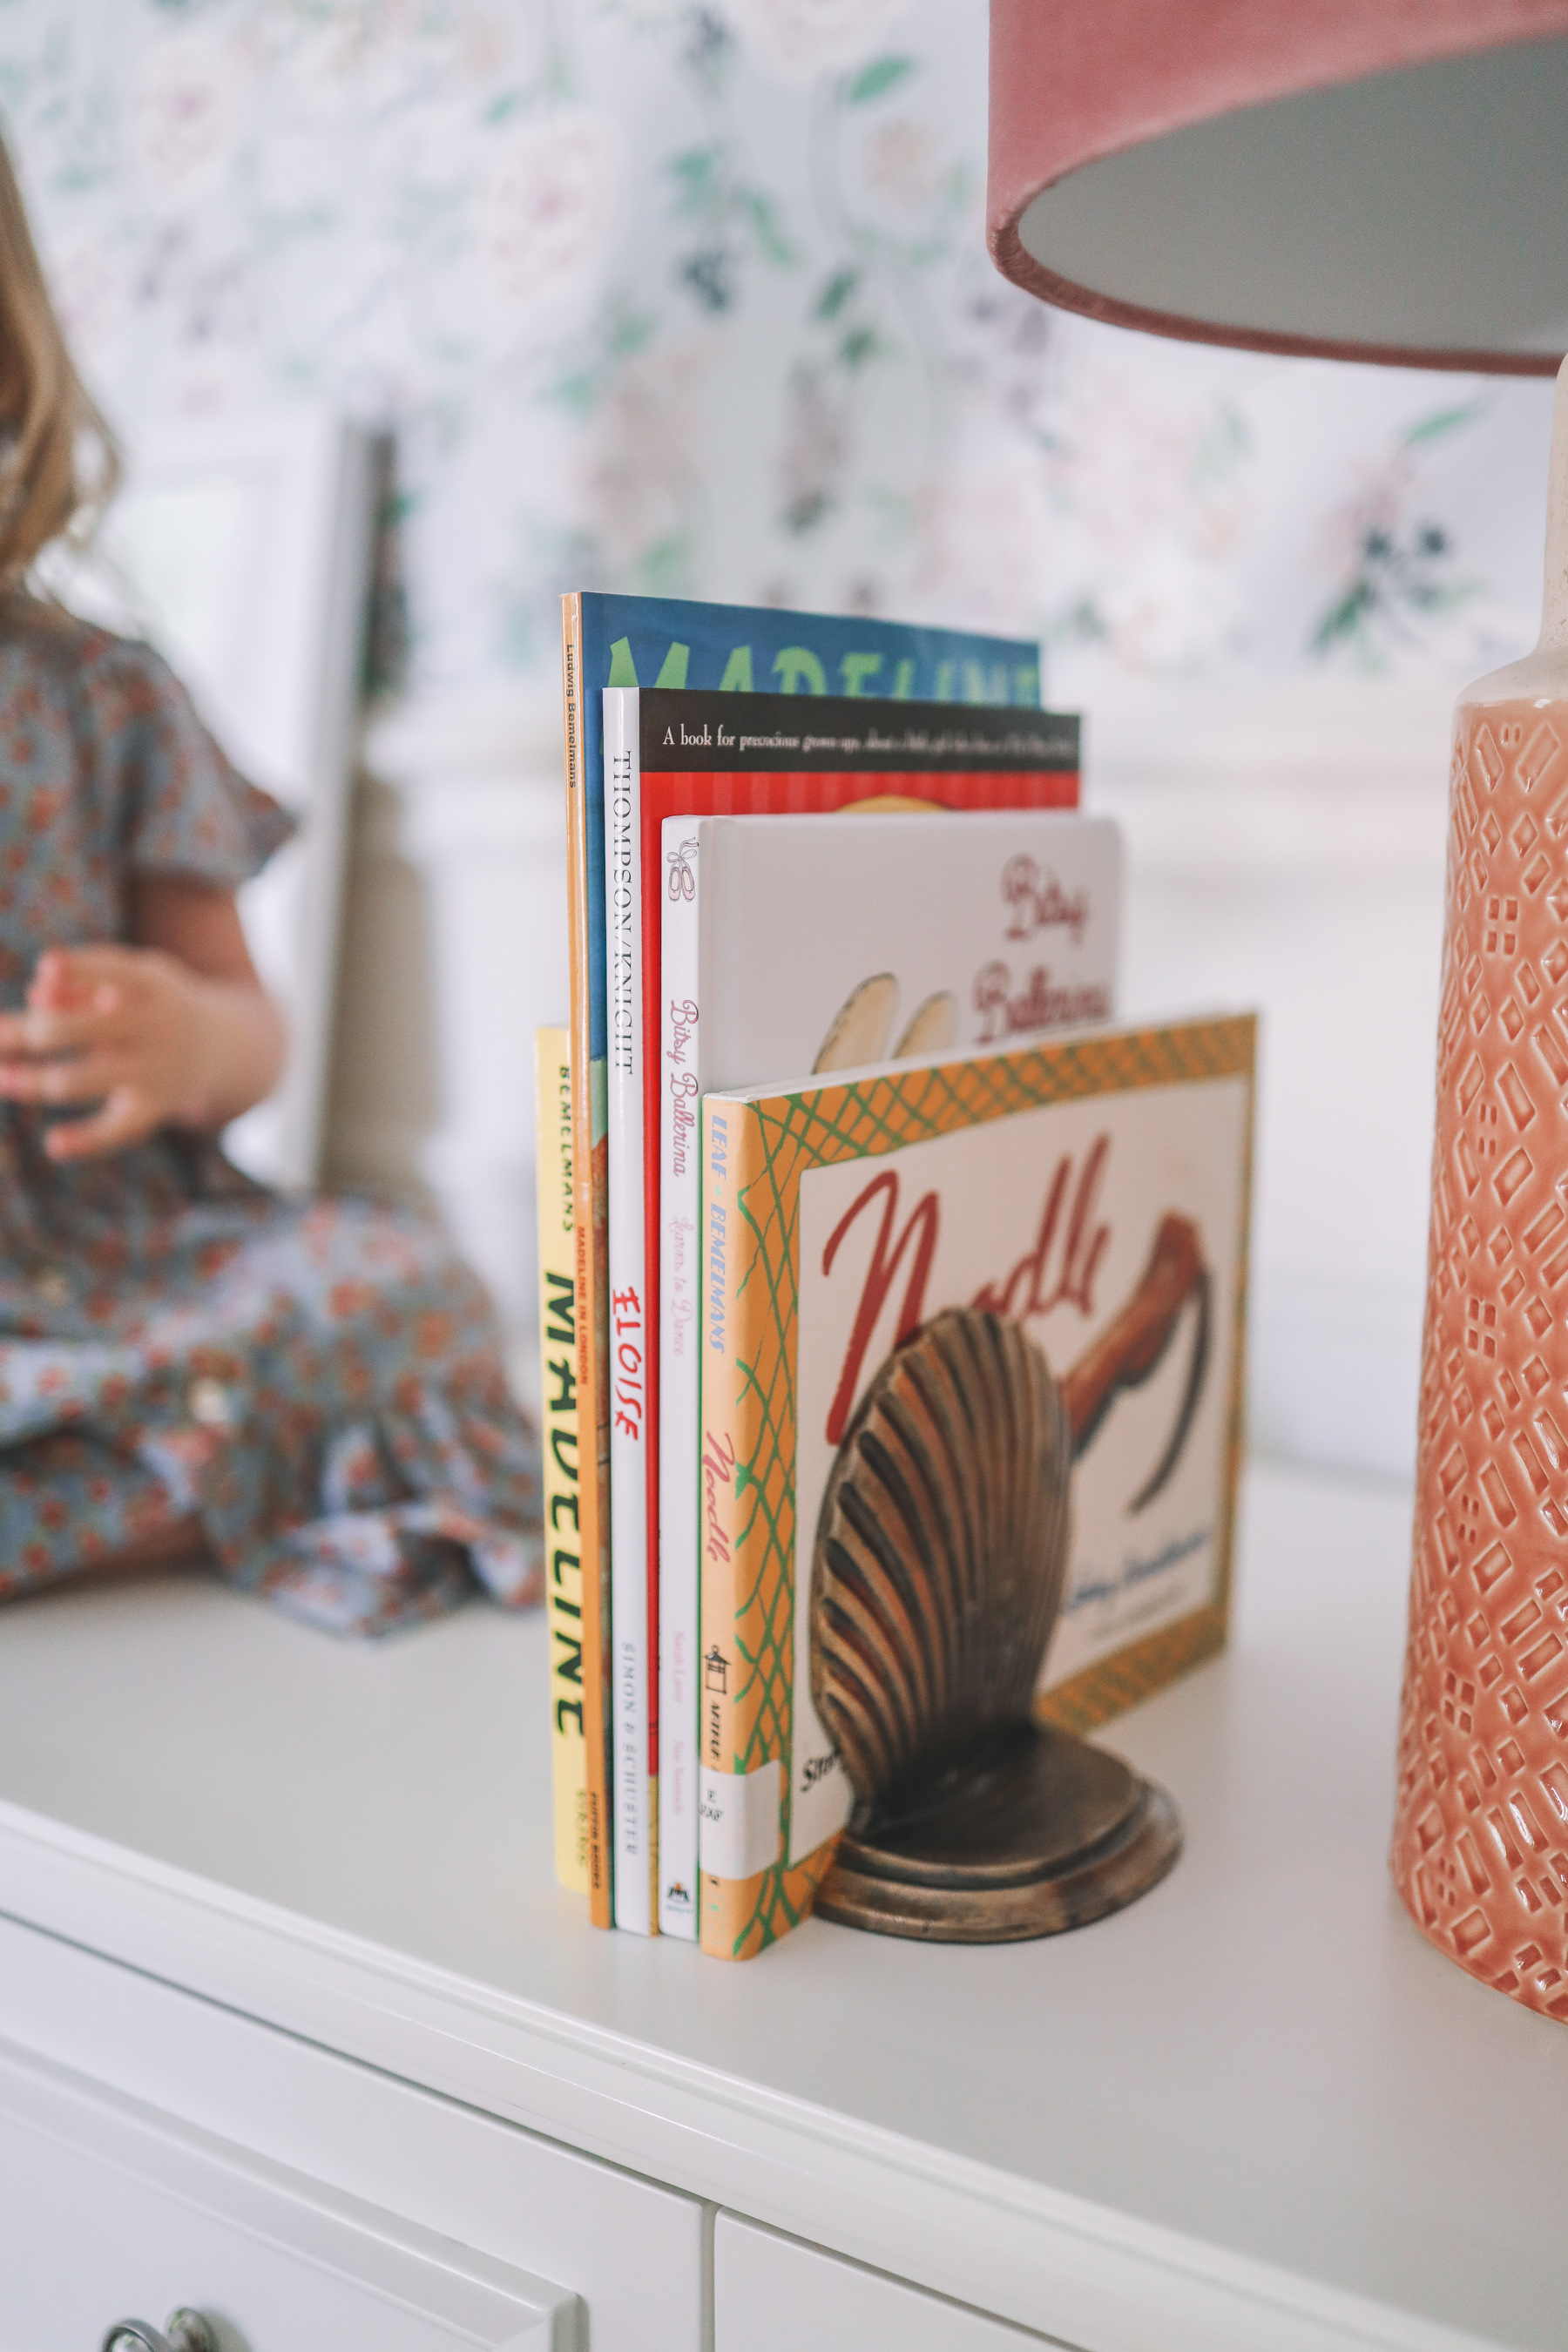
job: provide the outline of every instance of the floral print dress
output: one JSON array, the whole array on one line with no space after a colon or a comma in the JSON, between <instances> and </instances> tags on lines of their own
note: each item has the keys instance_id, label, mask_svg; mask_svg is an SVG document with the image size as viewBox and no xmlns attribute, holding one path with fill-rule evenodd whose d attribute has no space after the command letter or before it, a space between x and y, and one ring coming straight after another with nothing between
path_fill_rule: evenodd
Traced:
<instances>
[{"instance_id":1,"label":"floral print dress","mask_svg":"<svg viewBox=\"0 0 1568 2352\"><path fill-rule=\"evenodd\" d=\"M337 1632L376 1633L446 1610L479 1586L509 1604L538 1597L537 1445L505 1386L492 1318L482 1289L430 1225L410 1214L353 1199L277 1197L235 1171L211 1139L170 1129L120 1153L58 1166L41 1149L48 1112L0 1103L0 1596L28 1590L121 1550L174 1517L197 1517L222 1576ZM292 828L284 812L235 772L153 650L61 619L28 617L0 625L0 1005L17 1008L45 948L127 940L132 877L173 875L230 889L255 874Z\"/></svg>"}]
</instances>

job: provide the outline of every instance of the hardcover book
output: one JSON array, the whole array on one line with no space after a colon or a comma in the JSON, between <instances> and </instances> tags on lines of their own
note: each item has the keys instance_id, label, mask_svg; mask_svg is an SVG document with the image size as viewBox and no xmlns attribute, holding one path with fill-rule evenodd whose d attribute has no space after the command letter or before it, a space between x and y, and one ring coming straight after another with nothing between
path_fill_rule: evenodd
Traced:
<instances>
[{"instance_id":1,"label":"hardcover book","mask_svg":"<svg viewBox=\"0 0 1568 2352\"><path fill-rule=\"evenodd\" d=\"M751 1957L805 1916L848 1810L847 1782L812 1701L809 1596L825 1497L867 1391L889 1355L943 1307L966 1305L1014 1318L1042 1350L1075 1433L1066 1596L1037 1690L1039 1712L1078 1732L1092 1727L1215 1651L1225 1640L1240 1427L1256 1022L1243 1015L1044 1041L968 1060L935 1059L788 1087L709 1095L702 1104L701 1593L701 1946L722 1958ZM1101 1360L1130 1298L1172 1264L1183 1267L1182 1305L1155 1359L1110 1369ZM975 1465L961 1436L953 1440L952 1478L961 1488Z\"/></svg>"},{"instance_id":2,"label":"hardcover book","mask_svg":"<svg viewBox=\"0 0 1568 2352\"><path fill-rule=\"evenodd\" d=\"M749 694L756 688L807 696L885 694L898 699L1036 708L1039 696L1038 650L1028 641L783 610L584 593L562 599L563 730L567 802L568 898L579 1370L585 1441L580 1500L584 1567L584 1633L590 1904L595 1925L612 1924L610 1502L604 778L601 688L645 684ZM658 1770L656 1723L650 1726L650 1773Z\"/></svg>"},{"instance_id":3,"label":"hardcover book","mask_svg":"<svg viewBox=\"0 0 1568 2352\"><path fill-rule=\"evenodd\" d=\"M563 1887L584 1894L588 1888L583 1664L577 1386L570 1077L567 1032L562 1027L542 1027L535 1039L536 1160L543 1515L550 1653L551 1745L556 1878Z\"/></svg>"},{"instance_id":4,"label":"hardcover book","mask_svg":"<svg viewBox=\"0 0 1568 2352\"><path fill-rule=\"evenodd\" d=\"M1000 1041L1113 1015L1121 878L1121 839L1114 823L1056 810L826 816L667 818L661 830L662 974L658 1045L658 1144L659 1623L662 1724L661 1874L665 1909L696 1908L698 1438L698 1097L710 1090ZM910 795L952 790L956 777L900 779Z\"/></svg>"},{"instance_id":5,"label":"hardcover book","mask_svg":"<svg viewBox=\"0 0 1568 2352\"><path fill-rule=\"evenodd\" d=\"M696 1835L690 1664L695 1655L695 1586L677 1580L677 1640L667 1642L659 1543L660 1479L658 1074L661 925L681 876L660 863L661 825L669 816L714 810L825 812L861 806L931 811L1070 806L1078 794L1079 721L1059 714L982 709L942 713L879 700L753 696L743 705L716 693L608 689L604 697L609 1045L607 1108L616 1835L616 1925L694 1933ZM672 1740L667 1740L660 1671L669 1676ZM644 1894L655 1843L659 1849L657 1895ZM656 1821L652 1759L659 1763Z\"/></svg>"}]
</instances>

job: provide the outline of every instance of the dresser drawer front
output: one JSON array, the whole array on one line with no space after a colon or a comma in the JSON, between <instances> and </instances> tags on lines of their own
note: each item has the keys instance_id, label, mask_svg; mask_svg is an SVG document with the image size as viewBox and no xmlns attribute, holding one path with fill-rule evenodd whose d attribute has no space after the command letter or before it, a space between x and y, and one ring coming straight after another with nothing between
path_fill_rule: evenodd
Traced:
<instances>
[{"instance_id":1,"label":"dresser drawer front","mask_svg":"<svg viewBox=\"0 0 1568 2352\"><path fill-rule=\"evenodd\" d=\"M115 2322L133 2317L160 2329L176 2307L195 2309L215 2325L224 2352L337 2352L362 2343L382 2352L458 2352L458 2347L525 2352L577 2352L580 2305L551 2284L243 2151L0 2042L0 2242L5 2245L0 2336L5 2352L95 2352Z\"/></svg>"},{"instance_id":2,"label":"dresser drawer front","mask_svg":"<svg viewBox=\"0 0 1568 2352\"><path fill-rule=\"evenodd\" d=\"M454 2242L542 2277L583 2300L593 2352L699 2352L702 2343L706 2262L703 2205L526 2130L417 2088L0 1916L0 2036L165 2116ZM36 2342L39 2352L96 2352L115 2309L89 2340L57 2326ZM136 2313L157 2327L191 2290L182 2286L164 2308ZM11 2218L0 2190L0 2272L4 2267ZM4 2294L0 2292L0 2352L12 2352ZM342 2339L333 2352L357 2352L363 2333Z\"/></svg>"},{"instance_id":3,"label":"dresser drawer front","mask_svg":"<svg viewBox=\"0 0 1568 2352\"><path fill-rule=\"evenodd\" d=\"M1052 2340L1021 2330L728 2214L720 2214L714 2230L715 2352L869 2352L872 2347L898 2352L1035 2352Z\"/></svg>"}]
</instances>

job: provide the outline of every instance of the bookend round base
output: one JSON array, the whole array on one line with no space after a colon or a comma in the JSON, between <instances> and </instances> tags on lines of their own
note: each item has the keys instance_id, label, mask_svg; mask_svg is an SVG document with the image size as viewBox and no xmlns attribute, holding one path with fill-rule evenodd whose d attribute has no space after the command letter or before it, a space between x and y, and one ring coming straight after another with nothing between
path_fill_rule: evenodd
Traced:
<instances>
[{"instance_id":1,"label":"bookend round base","mask_svg":"<svg viewBox=\"0 0 1568 2352\"><path fill-rule=\"evenodd\" d=\"M931 1781L844 1834L815 1902L817 1915L866 1931L931 1941L987 1943L1030 1939L1082 1926L1126 1906L1158 1883L1175 1864L1183 1842L1179 1817L1170 1796L1113 1756L1058 1729L1026 1722L1006 1727Z\"/></svg>"}]
</instances>

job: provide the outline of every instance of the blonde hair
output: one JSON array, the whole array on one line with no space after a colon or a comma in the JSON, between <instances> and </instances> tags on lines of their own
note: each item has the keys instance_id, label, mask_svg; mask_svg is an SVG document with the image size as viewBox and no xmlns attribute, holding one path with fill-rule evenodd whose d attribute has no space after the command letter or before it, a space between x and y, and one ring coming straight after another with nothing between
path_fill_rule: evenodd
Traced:
<instances>
[{"instance_id":1,"label":"blonde hair","mask_svg":"<svg viewBox=\"0 0 1568 2352\"><path fill-rule=\"evenodd\" d=\"M88 537L118 483L121 460L112 435L76 372L49 296L14 169L0 141L0 597L25 592L28 574L44 548L68 532L79 541Z\"/></svg>"}]
</instances>

